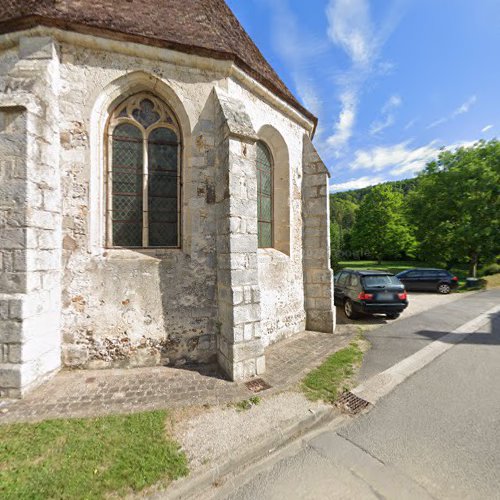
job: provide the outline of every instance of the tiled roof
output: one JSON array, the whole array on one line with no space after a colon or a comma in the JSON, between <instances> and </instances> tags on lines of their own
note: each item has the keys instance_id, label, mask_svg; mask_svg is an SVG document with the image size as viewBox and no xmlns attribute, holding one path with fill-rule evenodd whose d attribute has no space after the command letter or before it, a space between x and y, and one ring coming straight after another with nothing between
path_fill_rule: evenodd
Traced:
<instances>
[{"instance_id":1,"label":"tiled roof","mask_svg":"<svg viewBox=\"0 0 500 500\"><path fill-rule=\"evenodd\" d=\"M307 117L315 122L316 118L300 104L269 64L226 4L224 0L0 0L0 33L12 32L38 25L52 26L83 33L94 34L110 38L137 42L220 59L234 60L238 66Z\"/></svg>"}]
</instances>

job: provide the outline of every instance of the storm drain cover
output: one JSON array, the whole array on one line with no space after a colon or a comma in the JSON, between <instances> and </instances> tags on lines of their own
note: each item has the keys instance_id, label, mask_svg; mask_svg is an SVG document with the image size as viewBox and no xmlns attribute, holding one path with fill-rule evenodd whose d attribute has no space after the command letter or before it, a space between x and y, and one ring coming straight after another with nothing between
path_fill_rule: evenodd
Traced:
<instances>
[{"instance_id":1,"label":"storm drain cover","mask_svg":"<svg viewBox=\"0 0 500 500\"><path fill-rule=\"evenodd\" d=\"M336 406L345 412L353 415L359 413L370 405L370 403L359 397L351 392L345 391L336 402Z\"/></svg>"},{"instance_id":2,"label":"storm drain cover","mask_svg":"<svg viewBox=\"0 0 500 500\"><path fill-rule=\"evenodd\" d=\"M255 393L258 393L271 388L271 386L262 379L258 378L245 383L246 387L251 391Z\"/></svg>"}]
</instances>

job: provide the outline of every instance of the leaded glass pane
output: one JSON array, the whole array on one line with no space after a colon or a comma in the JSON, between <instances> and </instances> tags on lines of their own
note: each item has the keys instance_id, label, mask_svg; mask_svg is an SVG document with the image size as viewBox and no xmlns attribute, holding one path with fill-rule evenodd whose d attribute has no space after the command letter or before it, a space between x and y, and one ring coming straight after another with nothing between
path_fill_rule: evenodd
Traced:
<instances>
[{"instance_id":1,"label":"leaded glass pane","mask_svg":"<svg viewBox=\"0 0 500 500\"><path fill-rule=\"evenodd\" d=\"M258 242L260 248L268 248L272 246L272 225L269 223L259 222L258 229Z\"/></svg>"},{"instance_id":2,"label":"leaded glass pane","mask_svg":"<svg viewBox=\"0 0 500 500\"><path fill-rule=\"evenodd\" d=\"M148 99L143 99L140 104L140 107L136 109L132 112L133 117L145 128L147 128L160 120L160 114L154 111L154 105L152 101Z\"/></svg>"},{"instance_id":3,"label":"leaded glass pane","mask_svg":"<svg viewBox=\"0 0 500 500\"><path fill-rule=\"evenodd\" d=\"M271 199L266 197L261 197L260 204L261 211L260 214L260 220L263 221L271 223L272 221L272 206Z\"/></svg>"},{"instance_id":4,"label":"leaded glass pane","mask_svg":"<svg viewBox=\"0 0 500 500\"><path fill-rule=\"evenodd\" d=\"M112 148L112 199L113 245L120 246L138 247L142 246L142 198L143 152L142 132L132 124L121 124L116 127L113 133Z\"/></svg>"},{"instance_id":5,"label":"leaded glass pane","mask_svg":"<svg viewBox=\"0 0 500 500\"><path fill-rule=\"evenodd\" d=\"M148 142L149 172L148 202L149 208L149 246L178 246L178 221L179 217L178 194L179 179L178 158L178 146L176 133L167 128L158 128L151 132Z\"/></svg>"},{"instance_id":6,"label":"leaded glass pane","mask_svg":"<svg viewBox=\"0 0 500 500\"><path fill-rule=\"evenodd\" d=\"M271 172L260 171L260 185L261 193L266 195L271 196L272 190L272 181Z\"/></svg>"},{"instance_id":7,"label":"leaded glass pane","mask_svg":"<svg viewBox=\"0 0 500 500\"><path fill-rule=\"evenodd\" d=\"M258 242L260 248L272 247L273 241L273 178L272 159L270 151L264 143L258 141L257 146L257 192L258 222Z\"/></svg>"}]
</instances>

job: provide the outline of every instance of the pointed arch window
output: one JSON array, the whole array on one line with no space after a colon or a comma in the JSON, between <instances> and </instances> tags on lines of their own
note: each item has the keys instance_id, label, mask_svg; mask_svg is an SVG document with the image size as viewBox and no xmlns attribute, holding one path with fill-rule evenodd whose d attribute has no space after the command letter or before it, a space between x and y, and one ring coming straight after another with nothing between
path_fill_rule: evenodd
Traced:
<instances>
[{"instance_id":1,"label":"pointed arch window","mask_svg":"<svg viewBox=\"0 0 500 500\"><path fill-rule=\"evenodd\" d=\"M273 206L274 202L273 197L273 160L270 150L264 142L258 140L257 145L257 186L258 220L258 244L259 248L268 248L273 246Z\"/></svg>"},{"instance_id":2,"label":"pointed arch window","mask_svg":"<svg viewBox=\"0 0 500 500\"><path fill-rule=\"evenodd\" d=\"M111 117L108 128L107 213L107 245L113 247L144 248L176 248L180 246L181 148L179 128L168 107L159 99L152 95L144 93L130 97L116 108Z\"/></svg>"}]
</instances>

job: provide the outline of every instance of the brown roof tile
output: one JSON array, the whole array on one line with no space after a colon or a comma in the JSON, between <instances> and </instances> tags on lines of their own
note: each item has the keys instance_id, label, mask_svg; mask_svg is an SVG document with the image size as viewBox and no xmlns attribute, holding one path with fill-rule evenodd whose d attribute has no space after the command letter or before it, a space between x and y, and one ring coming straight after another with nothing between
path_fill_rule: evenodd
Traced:
<instances>
[{"instance_id":1,"label":"brown roof tile","mask_svg":"<svg viewBox=\"0 0 500 500\"><path fill-rule=\"evenodd\" d=\"M94 33L111 38L120 39L169 48L185 52L232 60L246 72L307 117L316 123L316 118L300 104L269 64L226 4L224 0L0 0L2 7L0 11L0 33L5 33L40 25L48 25L85 33Z\"/></svg>"}]
</instances>

